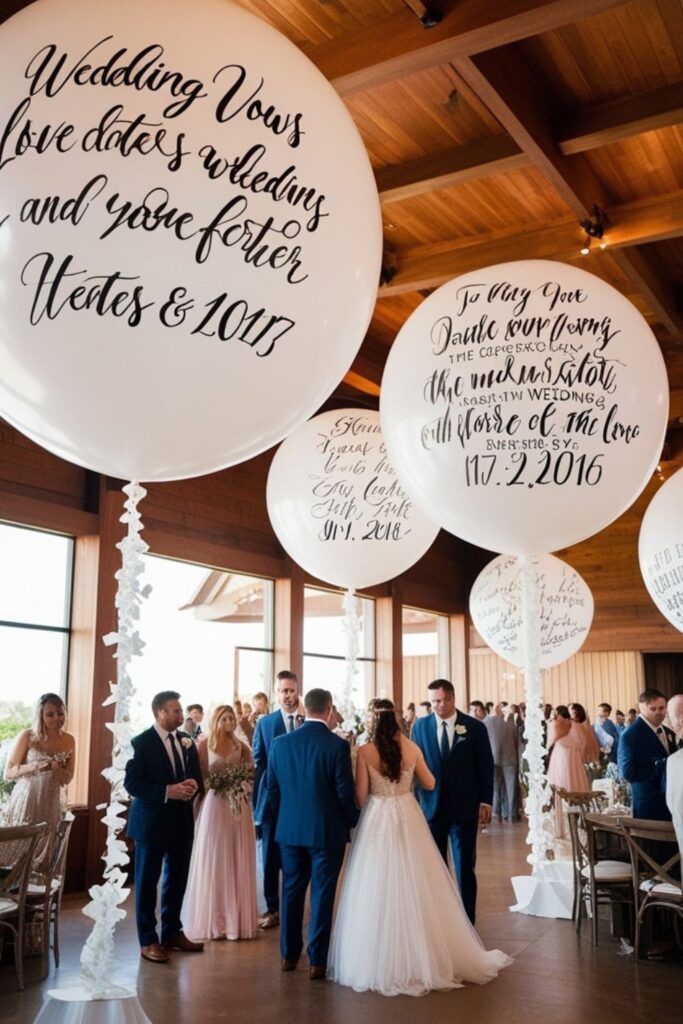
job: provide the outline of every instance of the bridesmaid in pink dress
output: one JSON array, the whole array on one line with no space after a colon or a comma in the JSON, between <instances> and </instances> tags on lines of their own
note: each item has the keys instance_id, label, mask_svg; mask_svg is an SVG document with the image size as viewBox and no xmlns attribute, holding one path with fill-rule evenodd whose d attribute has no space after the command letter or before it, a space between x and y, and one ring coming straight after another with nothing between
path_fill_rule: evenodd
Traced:
<instances>
[{"instance_id":1,"label":"bridesmaid in pink dress","mask_svg":"<svg viewBox=\"0 0 683 1024\"><path fill-rule=\"evenodd\" d=\"M596 736L588 720L586 712L583 706L578 703L573 703L568 706L572 722L572 729L576 729L582 737L583 743L583 763L600 762L600 747Z\"/></svg>"},{"instance_id":2,"label":"bridesmaid in pink dress","mask_svg":"<svg viewBox=\"0 0 683 1024\"><path fill-rule=\"evenodd\" d=\"M585 741L581 729L572 724L568 707L559 704L554 710L548 729L548 746L552 745L552 752L550 758L547 775L548 782L557 788L561 788L573 792L586 792L590 790L589 780L584 764L584 755ZM556 813L556 833L558 838L566 838L566 832L561 798L557 794L555 799Z\"/></svg>"},{"instance_id":3,"label":"bridesmaid in pink dress","mask_svg":"<svg viewBox=\"0 0 683 1024\"><path fill-rule=\"evenodd\" d=\"M258 925L256 895L256 861L255 836L249 794L244 794L239 815L233 811L228 800L209 789L204 798L198 819L183 913L186 934L197 939L248 939L257 936ZM210 769L218 769L241 762L253 763L250 748L235 736L237 720L232 707L220 704L213 712L208 735L200 740L198 748L202 777L207 778Z\"/></svg>"}]
</instances>

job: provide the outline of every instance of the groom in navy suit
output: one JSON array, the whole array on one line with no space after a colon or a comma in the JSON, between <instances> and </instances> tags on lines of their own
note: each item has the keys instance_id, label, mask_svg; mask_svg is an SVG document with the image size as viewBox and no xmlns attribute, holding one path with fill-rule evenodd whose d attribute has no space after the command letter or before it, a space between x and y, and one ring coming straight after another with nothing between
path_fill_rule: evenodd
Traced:
<instances>
[{"instance_id":1,"label":"groom in navy suit","mask_svg":"<svg viewBox=\"0 0 683 1024\"><path fill-rule=\"evenodd\" d=\"M447 861L449 839L458 883L465 910L471 922L475 921L477 885L475 870L478 826L488 824L491 819L493 792L494 762L486 728L480 721L457 710L453 685L448 680L438 679L428 685L430 700L434 713L416 721L411 738L419 746L436 781L434 791L419 789L417 795L435 841L443 858Z\"/></svg>"},{"instance_id":2,"label":"groom in navy suit","mask_svg":"<svg viewBox=\"0 0 683 1024\"><path fill-rule=\"evenodd\" d=\"M630 782L632 790L633 814L635 818L649 819L666 821L672 818L666 803L663 782L667 757L676 750L676 738L674 733L663 725L667 710L666 698L660 691L651 688L643 691L639 698L639 716L623 733L619 742L618 759L621 775Z\"/></svg>"},{"instance_id":3,"label":"groom in navy suit","mask_svg":"<svg viewBox=\"0 0 683 1024\"><path fill-rule=\"evenodd\" d=\"M283 878L280 942L283 972L296 969L303 946L303 918L306 889L311 882L310 916L308 938L309 975L312 980L325 979L336 887L350 830L357 822L360 813L354 802L354 787L349 744L329 730L328 723L332 707L332 695L324 689L313 689L305 695L306 718L301 728L273 740L268 766L267 794L276 822L275 836L280 848Z\"/></svg>"},{"instance_id":4,"label":"groom in navy suit","mask_svg":"<svg viewBox=\"0 0 683 1024\"><path fill-rule=\"evenodd\" d=\"M135 900L136 920L142 958L154 963L165 963L169 961L168 949L177 949L187 952L201 952L204 946L188 939L183 933L180 914L188 876L194 833L193 801L202 786L202 781L196 747L188 735L178 730L184 719L178 692L164 691L153 697L152 708L155 719L154 726L132 739L133 757L126 766L124 787L133 799L129 813L127 835L135 841ZM158 938L156 916L157 889L163 865L163 878L161 896L161 946Z\"/></svg>"}]
</instances>

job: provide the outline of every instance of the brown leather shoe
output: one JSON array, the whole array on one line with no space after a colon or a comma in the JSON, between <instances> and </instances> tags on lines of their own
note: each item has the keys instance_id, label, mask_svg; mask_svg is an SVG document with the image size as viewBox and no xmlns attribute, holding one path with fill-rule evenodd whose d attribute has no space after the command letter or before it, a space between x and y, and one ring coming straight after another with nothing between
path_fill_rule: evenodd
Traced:
<instances>
[{"instance_id":1,"label":"brown leather shoe","mask_svg":"<svg viewBox=\"0 0 683 1024\"><path fill-rule=\"evenodd\" d=\"M282 959L281 964L281 969L283 972L287 972L296 970L298 962L297 960Z\"/></svg>"},{"instance_id":2,"label":"brown leather shoe","mask_svg":"<svg viewBox=\"0 0 683 1024\"><path fill-rule=\"evenodd\" d=\"M168 963L170 958L165 949L158 943L152 943L152 944L140 947L140 954L143 959L153 963Z\"/></svg>"},{"instance_id":3,"label":"brown leather shoe","mask_svg":"<svg viewBox=\"0 0 683 1024\"><path fill-rule=\"evenodd\" d=\"M280 920L278 912L267 912L259 923L259 928L263 930L268 930L279 926Z\"/></svg>"},{"instance_id":4,"label":"brown leather shoe","mask_svg":"<svg viewBox=\"0 0 683 1024\"><path fill-rule=\"evenodd\" d=\"M204 949L204 943L192 941L185 936L183 932L179 932L163 943L164 949L173 949L185 952L202 952Z\"/></svg>"},{"instance_id":5,"label":"brown leather shoe","mask_svg":"<svg viewBox=\"0 0 683 1024\"><path fill-rule=\"evenodd\" d=\"M326 980L326 966L321 966L311 965L309 968L309 976L310 980Z\"/></svg>"}]
</instances>

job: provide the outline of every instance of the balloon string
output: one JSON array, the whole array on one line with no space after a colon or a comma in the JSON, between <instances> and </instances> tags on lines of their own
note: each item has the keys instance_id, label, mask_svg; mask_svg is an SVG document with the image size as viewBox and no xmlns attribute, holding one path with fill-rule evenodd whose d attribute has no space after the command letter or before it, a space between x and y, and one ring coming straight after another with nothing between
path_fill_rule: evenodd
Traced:
<instances>
[{"instance_id":1,"label":"balloon string","mask_svg":"<svg viewBox=\"0 0 683 1024\"><path fill-rule=\"evenodd\" d=\"M521 575L522 636L524 659L524 677L526 708L525 729L526 746L525 755L528 766L528 793L525 804L528 821L527 843L532 849L530 857L533 874L537 874L540 868L548 859L548 851L553 847L551 815L543 809L548 805L550 795L545 772L545 760L546 750L543 738L543 705L542 672L540 665L541 643L540 602L538 575L527 556L521 556L519 560Z\"/></svg>"},{"instance_id":2,"label":"balloon string","mask_svg":"<svg viewBox=\"0 0 683 1024\"><path fill-rule=\"evenodd\" d=\"M117 682L110 684L110 696L102 703L115 705L114 723L108 725L113 734L112 765L101 772L111 786L110 803L96 809L106 809L102 822L107 826L106 849L104 855L104 884L90 887L91 901L83 909L83 913L96 922L81 952L81 975L85 988L94 1000L124 994L134 994L128 986L118 986L111 980L114 963L114 931L117 923L127 915L121 906L129 894L126 873L122 870L129 862L126 844L118 835L125 825L123 814L129 797L124 788L125 765L132 753L130 713L134 687L130 672L132 658L141 656L144 646L137 628L141 605L151 591L150 585L142 587L139 582L144 573L144 561L142 556L149 546L139 537L143 527L138 508L147 491L134 481L122 488L127 499L124 503L125 512L119 520L127 526L125 538L116 545L122 555L121 568L114 574L118 584L115 600L118 616L117 631L102 637L106 646L116 646Z\"/></svg>"},{"instance_id":3,"label":"balloon string","mask_svg":"<svg viewBox=\"0 0 683 1024\"><path fill-rule=\"evenodd\" d=\"M343 599L343 605L344 613L343 626L346 642L345 677L343 696L339 709L344 719L345 724L349 729L353 726L356 713L353 696L360 642L360 619L356 611L356 599L353 589L349 588L345 593Z\"/></svg>"}]
</instances>

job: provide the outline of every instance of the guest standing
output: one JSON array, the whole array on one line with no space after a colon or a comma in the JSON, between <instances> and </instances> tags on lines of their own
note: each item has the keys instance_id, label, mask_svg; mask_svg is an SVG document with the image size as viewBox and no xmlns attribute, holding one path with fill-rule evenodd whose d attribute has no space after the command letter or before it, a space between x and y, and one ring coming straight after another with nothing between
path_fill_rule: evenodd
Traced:
<instances>
[{"instance_id":1,"label":"guest standing","mask_svg":"<svg viewBox=\"0 0 683 1024\"><path fill-rule=\"evenodd\" d=\"M612 709L611 704L602 702L597 708L596 720L593 727L600 749L608 753L610 762L616 764L618 760L618 755L619 731L617 726L611 721L610 716Z\"/></svg>"},{"instance_id":2,"label":"guest standing","mask_svg":"<svg viewBox=\"0 0 683 1024\"><path fill-rule=\"evenodd\" d=\"M584 764L584 736L572 723L569 710L565 705L559 705L554 709L553 716L548 725L548 740L551 750L547 773L548 782L557 789L561 788L573 792L588 792L590 788L589 781ZM556 824L556 834L558 838L566 838L566 830L561 797L556 793L555 800Z\"/></svg>"},{"instance_id":3,"label":"guest standing","mask_svg":"<svg viewBox=\"0 0 683 1024\"><path fill-rule=\"evenodd\" d=\"M678 750L669 757L666 764L666 800L675 828L679 850L683 858L683 694L677 694L668 701L668 716L678 740Z\"/></svg>"},{"instance_id":4,"label":"guest standing","mask_svg":"<svg viewBox=\"0 0 683 1024\"><path fill-rule=\"evenodd\" d=\"M493 715L486 716L483 723L487 731L494 761L493 815L499 820L517 821L518 811L517 786L518 782L519 756L518 735L516 726L513 718L504 719L502 703L495 706Z\"/></svg>"},{"instance_id":5,"label":"guest standing","mask_svg":"<svg viewBox=\"0 0 683 1024\"><path fill-rule=\"evenodd\" d=\"M152 706L155 721L153 726L132 740L133 756L126 766L124 786L132 798L127 833L135 842L135 910L141 957L153 963L165 963L169 961L168 949L175 949L187 952L201 952L203 944L191 942L184 934L181 919L181 908L186 887L194 834L194 820L192 804L202 785L196 746L188 735L178 730L184 720L178 692L164 690L153 697ZM157 889L163 866L164 873L161 894L161 946L158 937L156 915Z\"/></svg>"},{"instance_id":6,"label":"guest standing","mask_svg":"<svg viewBox=\"0 0 683 1024\"><path fill-rule=\"evenodd\" d=\"M8 826L46 822L50 827L49 833L36 849L34 857L34 870L39 874L47 871L50 864L58 826L62 813L62 792L74 776L75 742L73 736L63 731L66 721L66 708L61 696L48 692L39 698L34 709L32 727L21 732L16 738L8 757L4 774L5 780L16 782L3 814L3 825Z\"/></svg>"},{"instance_id":7,"label":"guest standing","mask_svg":"<svg viewBox=\"0 0 683 1024\"><path fill-rule=\"evenodd\" d=\"M201 724L204 717L204 710L201 704L194 703L187 706L186 713L186 718L183 727L183 731L187 733L191 738L197 740L202 734L202 728Z\"/></svg>"},{"instance_id":8,"label":"guest standing","mask_svg":"<svg viewBox=\"0 0 683 1024\"><path fill-rule=\"evenodd\" d=\"M258 924L256 898L256 857L254 828L250 805L251 785L242 787L243 793L232 800L209 788L201 809L192 855L184 913L187 934L194 938L250 939L256 935ZM219 705L212 713L208 736L199 741L198 751L201 774L205 780L211 772L229 771L232 766L253 765L250 747L235 736L237 721L234 711L229 705Z\"/></svg>"},{"instance_id":9,"label":"guest standing","mask_svg":"<svg viewBox=\"0 0 683 1024\"><path fill-rule=\"evenodd\" d=\"M667 710L666 698L659 690L648 688L641 693L639 699L639 717L623 734L619 746L619 766L622 776L632 784L633 817L660 820L671 820L671 815L667 807L663 790L664 773L667 757L676 750L676 741L673 732L663 725Z\"/></svg>"},{"instance_id":10,"label":"guest standing","mask_svg":"<svg viewBox=\"0 0 683 1024\"><path fill-rule=\"evenodd\" d=\"M572 728L576 728L583 741L583 760L585 764L594 763L599 764L600 760L600 748L595 734L590 724L585 710L583 706L576 702L569 704L569 710L572 723Z\"/></svg>"},{"instance_id":11,"label":"guest standing","mask_svg":"<svg viewBox=\"0 0 683 1024\"><path fill-rule=\"evenodd\" d=\"M255 776L253 799L255 823L260 832L261 856L263 867L263 889L267 910L259 925L263 930L279 926L279 880L281 869L280 851L275 838L275 818L267 796L266 777L270 752L274 739L293 731L302 723L299 714L299 689L297 676L288 669L278 672L276 686L279 708L272 713L259 718L254 734L253 749Z\"/></svg>"}]
</instances>

